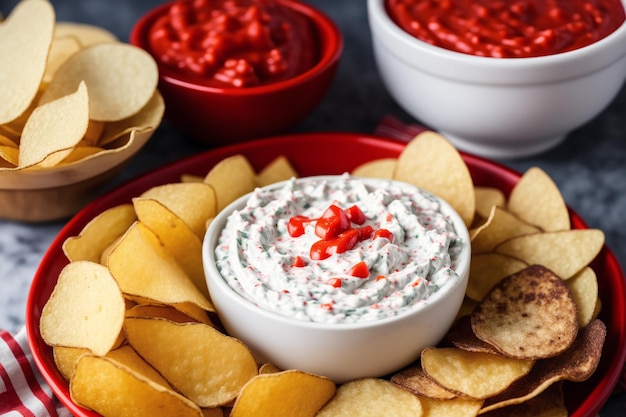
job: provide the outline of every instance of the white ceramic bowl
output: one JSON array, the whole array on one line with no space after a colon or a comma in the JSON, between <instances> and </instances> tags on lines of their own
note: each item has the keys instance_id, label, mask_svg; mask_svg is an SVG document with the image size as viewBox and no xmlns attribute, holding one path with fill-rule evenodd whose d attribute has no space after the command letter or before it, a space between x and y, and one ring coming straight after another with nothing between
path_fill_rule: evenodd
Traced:
<instances>
[{"instance_id":1,"label":"white ceramic bowl","mask_svg":"<svg viewBox=\"0 0 626 417\"><path fill-rule=\"evenodd\" d=\"M465 294L469 272L470 253L469 234L461 218L445 201L441 201L442 211L450 216L457 233L463 241L463 246L456 270L460 278L456 283L445 287L432 295L418 309L411 309L397 316L374 321L350 324L345 323L333 324L310 322L289 317L258 307L233 290L222 277L216 266L214 250L221 232L231 212L244 206L250 195L237 200L222 211L210 224L203 243L203 260L208 287L219 316L228 333L238 338L249 346L259 361L272 363L282 369L298 369L332 378L337 384L363 377L374 377L386 375L416 360L425 347L434 346L441 340L455 319ZM384 180L365 180L367 184L377 187L384 186ZM332 177L305 177L298 181Z\"/></svg>"},{"instance_id":2,"label":"white ceramic bowl","mask_svg":"<svg viewBox=\"0 0 626 417\"><path fill-rule=\"evenodd\" d=\"M560 143L570 132L591 120L609 104L620 90L626 77L626 24L622 24L617 30L604 39L577 50L548 56L528 58L490 58L458 53L428 44L407 33L394 23L385 10L385 0L368 0L368 13L375 57L381 77L389 93L407 112L429 127L442 133L459 149L484 156L498 158L513 158L533 155L549 149Z\"/></svg>"}]
</instances>

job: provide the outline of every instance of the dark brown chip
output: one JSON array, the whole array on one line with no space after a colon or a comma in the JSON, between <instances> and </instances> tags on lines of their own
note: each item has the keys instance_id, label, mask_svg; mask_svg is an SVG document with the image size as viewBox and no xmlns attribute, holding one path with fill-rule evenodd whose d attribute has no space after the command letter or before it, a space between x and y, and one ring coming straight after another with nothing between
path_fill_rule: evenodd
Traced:
<instances>
[{"instance_id":1,"label":"dark brown chip","mask_svg":"<svg viewBox=\"0 0 626 417\"><path fill-rule=\"evenodd\" d=\"M505 278L493 288L477 306L471 316L471 324L473 331L478 338L491 345L502 354L513 358L538 360L558 355L570 347L579 330L577 307L564 281L550 270L540 265L532 265Z\"/></svg>"},{"instance_id":2,"label":"dark brown chip","mask_svg":"<svg viewBox=\"0 0 626 417\"><path fill-rule=\"evenodd\" d=\"M471 316L463 316L458 319L446 335L446 339L448 342L461 349L474 352L483 352L495 354L499 354L499 352L491 345L477 338L472 329L471 324Z\"/></svg>"},{"instance_id":3,"label":"dark brown chip","mask_svg":"<svg viewBox=\"0 0 626 417\"><path fill-rule=\"evenodd\" d=\"M438 400L447 400L456 398L456 395L435 382L424 373L420 365L416 364L391 376L391 382L404 389L416 395Z\"/></svg>"},{"instance_id":4,"label":"dark brown chip","mask_svg":"<svg viewBox=\"0 0 626 417\"><path fill-rule=\"evenodd\" d=\"M580 331L578 336L572 346L557 357L539 360L528 374L515 382L504 391L486 400L481 413L515 404L520 404L534 398L556 382L565 380L580 382L589 378L595 371L599 363L606 334L606 325L601 321L596 319Z\"/></svg>"},{"instance_id":5,"label":"dark brown chip","mask_svg":"<svg viewBox=\"0 0 626 417\"><path fill-rule=\"evenodd\" d=\"M526 417L530 416L537 417L566 417L569 415L564 403L564 399L562 387L562 383L557 383L552 385L540 394L523 403L502 407L485 413L481 412L481 417Z\"/></svg>"}]
</instances>

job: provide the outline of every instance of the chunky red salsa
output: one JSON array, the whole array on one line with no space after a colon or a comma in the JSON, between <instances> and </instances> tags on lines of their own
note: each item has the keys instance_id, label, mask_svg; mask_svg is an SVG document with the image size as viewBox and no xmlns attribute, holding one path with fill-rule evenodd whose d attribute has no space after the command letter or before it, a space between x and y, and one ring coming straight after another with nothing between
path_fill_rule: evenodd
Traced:
<instances>
[{"instance_id":1,"label":"chunky red salsa","mask_svg":"<svg viewBox=\"0 0 626 417\"><path fill-rule=\"evenodd\" d=\"M387 11L393 20L405 31L428 43L458 52L481 56L504 58L531 57L550 55L577 49L598 41L615 31L625 20L624 8L620 0L386 0Z\"/></svg>"},{"instance_id":2,"label":"chunky red salsa","mask_svg":"<svg viewBox=\"0 0 626 417\"><path fill-rule=\"evenodd\" d=\"M272 83L292 78L306 71L316 63L317 57L313 28L307 17L285 6L278 1L266 0L179 0L170 7L168 13L162 16L154 23L149 36L149 44L154 57L167 67L176 69L195 82L218 87L249 87Z\"/></svg>"}]
</instances>

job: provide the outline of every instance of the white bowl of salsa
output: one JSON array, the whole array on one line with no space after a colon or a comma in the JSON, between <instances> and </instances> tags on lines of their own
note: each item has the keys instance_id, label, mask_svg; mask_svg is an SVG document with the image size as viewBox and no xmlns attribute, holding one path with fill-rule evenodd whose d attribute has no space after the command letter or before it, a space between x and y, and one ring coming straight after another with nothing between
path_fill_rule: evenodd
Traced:
<instances>
[{"instance_id":1,"label":"white bowl of salsa","mask_svg":"<svg viewBox=\"0 0 626 417\"><path fill-rule=\"evenodd\" d=\"M345 175L299 178L261 188L229 205L210 224L203 245L203 258L208 287L222 324L229 333L249 346L259 362L271 363L282 369L298 369L329 377L338 383L365 377L381 377L416 361L424 348L439 343L455 319L463 299L469 274L470 248L469 234L463 220L444 200L411 185L397 181L357 178Z\"/></svg>"},{"instance_id":2,"label":"white bowl of salsa","mask_svg":"<svg viewBox=\"0 0 626 417\"><path fill-rule=\"evenodd\" d=\"M512 3L491 1L465 2L460 1L432 2L420 0L368 0L368 13L375 57L381 78L389 92L399 105L422 123L446 136L458 149L493 158L516 158L537 154L557 146L575 129L587 123L609 105L621 88L626 77L626 26L624 22L625 0L603 0L596 2L561 0L554 2L527 0Z\"/></svg>"}]
</instances>

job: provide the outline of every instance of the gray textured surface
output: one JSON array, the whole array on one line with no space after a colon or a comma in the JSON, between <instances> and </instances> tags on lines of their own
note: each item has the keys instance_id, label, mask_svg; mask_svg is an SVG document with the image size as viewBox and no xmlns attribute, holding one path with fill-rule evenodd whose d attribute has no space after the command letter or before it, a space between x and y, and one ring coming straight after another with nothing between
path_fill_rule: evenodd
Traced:
<instances>
[{"instance_id":1,"label":"gray textured surface","mask_svg":"<svg viewBox=\"0 0 626 417\"><path fill-rule=\"evenodd\" d=\"M540 156L525 159L501 161L506 165L521 171L537 164L549 173L561 189L567 202L590 226L602 229L606 234L607 243L617 256L622 266L626 265L626 231L624 224L626 208L626 90L623 88L613 103L599 116L575 132L560 146ZM327 97L311 116L297 127L296 131L329 131L372 132L383 115L393 115L407 122L414 121L393 102L382 86L372 56L364 0L309 0L330 14L342 29L345 39L345 50L336 79ZM16 332L24 323L24 307L30 281L41 258L63 224L59 222L41 225L27 225L0 220L0 328ZM160 2L155 0L52 0L59 21L71 21L95 24L107 28L123 40L127 40L131 28L138 17ZM119 183L163 164L206 149L194 143L165 122L142 152L115 182ZM601 412L602 417L626 416L626 394L611 397ZM0 0L0 12L6 16L15 4L16 0Z\"/></svg>"}]
</instances>

